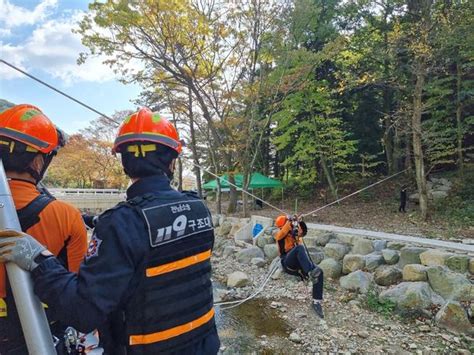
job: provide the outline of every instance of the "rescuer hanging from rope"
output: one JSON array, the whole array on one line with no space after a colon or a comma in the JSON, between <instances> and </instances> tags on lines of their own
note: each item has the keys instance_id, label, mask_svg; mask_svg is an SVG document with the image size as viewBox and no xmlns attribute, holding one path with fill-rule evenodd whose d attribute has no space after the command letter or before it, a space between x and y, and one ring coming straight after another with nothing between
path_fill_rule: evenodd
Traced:
<instances>
[{"instance_id":1,"label":"rescuer hanging from rope","mask_svg":"<svg viewBox=\"0 0 474 355\"><path fill-rule=\"evenodd\" d=\"M292 216L281 215L276 218L275 224L280 230L276 233L275 237L280 255L282 266L285 272L292 275L299 276L305 281L308 277L312 284L312 293L313 301L312 306L317 315L321 318L324 318L324 315L321 303L323 298L323 273L321 269L312 262L303 243L302 239L307 233L307 227L304 221L296 215Z\"/></svg>"},{"instance_id":2,"label":"rescuer hanging from rope","mask_svg":"<svg viewBox=\"0 0 474 355\"><path fill-rule=\"evenodd\" d=\"M107 354L155 354L163 352L189 354L217 354L220 345L214 318L210 260L214 237L211 214L201 200L193 193L181 193L171 188L170 181L181 146L175 127L164 118L145 108L126 118L120 127L113 151L120 153L124 170L133 182L127 191L127 200L102 214L97 221L86 257L77 275L67 272L50 252L28 235L9 231L0 231L0 262L14 261L21 267L32 272L36 293L60 319L85 334L98 327L101 344Z\"/></svg>"},{"instance_id":3,"label":"rescuer hanging from rope","mask_svg":"<svg viewBox=\"0 0 474 355\"><path fill-rule=\"evenodd\" d=\"M87 249L87 239L85 227L82 221L80 213L75 207L57 200L46 192L37 187L57 152L65 143L64 136L38 108L30 105L23 104L12 107L0 113L0 158L3 162L22 230L33 236L36 240L47 248L71 271L77 272ZM26 345L16 307L11 290L6 278L4 265L0 265L0 354L23 354L27 353ZM47 312L52 332L58 339L62 339L66 326L57 321Z\"/></svg>"}]
</instances>

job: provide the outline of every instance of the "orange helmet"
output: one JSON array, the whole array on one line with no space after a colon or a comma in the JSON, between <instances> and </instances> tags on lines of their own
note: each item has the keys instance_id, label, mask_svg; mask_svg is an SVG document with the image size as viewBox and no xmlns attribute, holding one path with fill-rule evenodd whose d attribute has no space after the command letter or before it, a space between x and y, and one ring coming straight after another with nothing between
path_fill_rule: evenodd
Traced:
<instances>
[{"instance_id":1,"label":"orange helmet","mask_svg":"<svg viewBox=\"0 0 474 355\"><path fill-rule=\"evenodd\" d=\"M40 109L34 106L26 104L21 104L12 107L0 113L0 135L22 143L42 153L48 154L56 150L61 144L60 139L62 138L51 120L42 113Z\"/></svg>"},{"instance_id":2,"label":"orange helmet","mask_svg":"<svg viewBox=\"0 0 474 355\"><path fill-rule=\"evenodd\" d=\"M117 152L120 145L126 143L140 141L146 141L161 144L169 147L176 151L179 155L182 149L182 144L179 140L179 137L176 129L168 120L157 113L153 113L149 108L143 108L126 118L119 128L119 131L114 143L113 151Z\"/></svg>"},{"instance_id":3,"label":"orange helmet","mask_svg":"<svg viewBox=\"0 0 474 355\"><path fill-rule=\"evenodd\" d=\"M287 216L283 215L281 215L276 218L275 223L276 227L281 228L285 225L288 219Z\"/></svg>"}]
</instances>

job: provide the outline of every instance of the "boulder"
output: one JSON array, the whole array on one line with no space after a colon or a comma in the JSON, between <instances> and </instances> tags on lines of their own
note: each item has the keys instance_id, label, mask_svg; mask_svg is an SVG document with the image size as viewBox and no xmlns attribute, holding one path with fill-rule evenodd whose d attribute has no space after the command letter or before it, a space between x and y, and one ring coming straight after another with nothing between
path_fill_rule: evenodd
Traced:
<instances>
[{"instance_id":1,"label":"boulder","mask_svg":"<svg viewBox=\"0 0 474 355\"><path fill-rule=\"evenodd\" d=\"M420 254L420 258L421 264L428 266L435 266L440 265L442 266L446 264L446 260L453 255L450 253L435 249L430 249Z\"/></svg>"},{"instance_id":2,"label":"boulder","mask_svg":"<svg viewBox=\"0 0 474 355\"><path fill-rule=\"evenodd\" d=\"M387 247L388 249L397 250L401 250L404 246L405 248L405 244L403 243L391 241L392 242L388 242Z\"/></svg>"},{"instance_id":3,"label":"boulder","mask_svg":"<svg viewBox=\"0 0 474 355\"><path fill-rule=\"evenodd\" d=\"M393 266L385 265L381 265L375 272L374 277L375 281L378 285L385 286L393 285L393 284L397 283L402 280L402 272L397 267Z\"/></svg>"},{"instance_id":4,"label":"boulder","mask_svg":"<svg viewBox=\"0 0 474 355\"><path fill-rule=\"evenodd\" d=\"M259 248L255 246L254 246L244 249L239 252L238 252L236 256L238 261L241 263L249 263L253 257L254 258L258 257L264 259L265 257L264 252Z\"/></svg>"},{"instance_id":5,"label":"boulder","mask_svg":"<svg viewBox=\"0 0 474 355\"><path fill-rule=\"evenodd\" d=\"M270 235L263 233L257 238L256 245L261 248L264 248L264 246L270 244L274 244L275 242L275 241L272 235Z\"/></svg>"},{"instance_id":6,"label":"boulder","mask_svg":"<svg viewBox=\"0 0 474 355\"><path fill-rule=\"evenodd\" d=\"M372 272L376 270L379 266L384 264L384 259L382 255L376 254L370 254L365 256L365 266L366 270Z\"/></svg>"},{"instance_id":7,"label":"boulder","mask_svg":"<svg viewBox=\"0 0 474 355\"><path fill-rule=\"evenodd\" d=\"M220 215L218 214L211 214L212 221L213 225L215 228L219 226L220 225L219 221L220 223Z\"/></svg>"},{"instance_id":8,"label":"boulder","mask_svg":"<svg viewBox=\"0 0 474 355\"><path fill-rule=\"evenodd\" d=\"M225 222L219 224L221 225L217 228L215 230L216 235L221 236L228 236L232 228L232 223L231 223L228 221L223 221Z\"/></svg>"},{"instance_id":9,"label":"boulder","mask_svg":"<svg viewBox=\"0 0 474 355\"><path fill-rule=\"evenodd\" d=\"M449 192L451 189L451 185L437 185L434 192L439 191Z\"/></svg>"},{"instance_id":10,"label":"boulder","mask_svg":"<svg viewBox=\"0 0 474 355\"><path fill-rule=\"evenodd\" d=\"M251 264L256 265L258 267L264 267L265 265L266 264L264 259L260 258L252 258L251 260Z\"/></svg>"},{"instance_id":11,"label":"boulder","mask_svg":"<svg viewBox=\"0 0 474 355\"><path fill-rule=\"evenodd\" d=\"M309 248L313 248L318 246L317 240L318 242L318 237L316 236L305 236L304 239L304 241L307 247Z\"/></svg>"},{"instance_id":12,"label":"boulder","mask_svg":"<svg viewBox=\"0 0 474 355\"><path fill-rule=\"evenodd\" d=\"M473 327L468 318L468 316L465 310L459 302L448 301L439 311L436 315L435 318L436 323L441 327L455 332L469 334L473 334Z\"/></svg>"},{"instance_id":13,"label":"boulder","mask_svg":"<svg viewBox=\"0 0 474 355\"><path fill-rule=\"evenodd\" d=\"M342 271L344 274L348 274L354 272L354 271L363 269L365 266L365 259L363 255L352 254L348 254L344 256L343 261L343 267Z\"/></svg>"},{"instance_id":14,"label":"boulder","mask_svg":"<svg viewBox=\"0 0 474 355\"><path fill-rule=\"evenodd\" d=\"M331 241L336 239L337 237L337 235L335 233L331 232L317 236L317 245L324 246L330 242Z\"/></svg>"},{"instance_id":15,"label":"boulder","mask_svg":"<svg viewBox=\"0 0 474 355\"><path fill-rule=\"evenodd\" d=\"M390 265L396 264L399 260L399 253L395 250L389 249L386 249L382 250L382 255L384 259L385 263L389 264Z\"/></svg>"},{"instance_id":16,"label":"boulder","mask_svg":"<svg viewBox=\"0 0 474 355\"><path fill-rule=\"evenodd\" d=\"M415 194L410 194L409 197L409 201L416 203L419 203L419 193L413 193Z\"/></svg>"},{"instance_id":17,"label":"boulder","mask_svg":"<svg viewBox=\"0 0 474 355\"><path fill-rule=\"evenodd\" d=\"M355 238L357 238L356 236L348 234L338 234L337 237L338 242L342 243L343 244L353 244Z\"/></svg>"},{"instance_id":18,"label":"boulder","mask_svg":"<svg viewBox=\"0 0 474 355\"><path fill-rule=\"evenodd\" d=\"M365 294L368 290L370 286L373 281L373 277L372 274L358 270L340 278L340 284L342 288L348 290L358 292Z\"/></svg>"},{"instance_id":19,"label":"boulder","mask_svg":"<svg viewBox=\"0 0 474 355\"><path fill-rule=\"evenodd\" d=\"M433 290L447 300L464 301L474 301L474 285L463 275L451 271L445 267L438 266L434 267L431 267L427 269L428 280Z\"/></svg>"},{"instance_id":20,"label":"boulder","mask_svg":"<svg viewBox=\"0 0 474 355\"><path fill-rule=\"evenodd\" d=\"M448 193L447 191L439 190L433 190L435 191L431 191L430 197L431 196L433 200L437 201L442 200L448 197Z\"/></svg>"},{"instance_id":21,"label":"boulder","mask_svg":"<svg viewBox=\"0 0 474 355\"><path fill-rule=\"evenodd\" d=\"M469 257L465 255L453 255L446 260L446 266L452 270L456 272L463 273L467 272L467 271L469 267Z\"/></svg>"},{"instance_id":22,"label":"boulder","mask_svg":"<svg viewBox=\"0 0 474 355\"><path fill-rule=\"evenodd\" d=\"M273 259L279 255L279 253L278 246L275 244L268 244L264 246L264 253L269 259Z\"/></svg>"},{"instance_id":23,"label":"boulder","mask_svg":"<svg viewBox=\"0 0 474 355\"><path fill-rule=\"evenodd\" d=\"M428 280L427 273L427 267L419 264L409 264L404 266L402 274L403 274L403 281L426 281Z\"/></svg>"},{"instance_id":24,"label":"boulder","mask_svg":"<svg viewBox=\"0 0 474 355\"><path fill-rule=\"evenodd\" d=\"M438 304L443 301L440 297L433 292L428 283L424 282L402 282L394 287L382 292L379 296L380 301L389 300L395 303L397 308L402 311L412 312L421 311L427 308L433 303Z\"/></svg>"},{"instance_id":25,"label":"boulder","mask_svg":"<svg viewBox=\"0 0 474 355\"><path fill-rule=\"evenodd\" d=\"M471 258L469 261L469 272L472 274L474 274L474 258Z\"/></svg>"},{"instance_id":26,"label":"boulder","mask_svg":"<svg viewBox=\"0 0 474 355\"><path fill-rule=\"evenodd\" d=\"M387 248L387 241L383 240L374 240L373 242L373 246L375 251L381 251Z\"/></svg>"},{"instance_id":27,"label":"boulder","mask_svg":"<svg viewBox=\"0 0 474 355\"><path fill-rule=\"evenodd\" d=\"M373 244L372 240L362 239L357 239L354 241L354 245L352 249L352 253L357 254L366 255L372 253L374 250Z\"/></svg>"},{"instance_id":28,"label":"boulder","mask_svg":"<svg viewBox=\"0 0 474 355\"><path fill-rule=\"evenodd\" d=\"M308 247L308 249L309 255L314 264L319 264L325 257L324 252L317 250L319 249Z\"/></svg>"},{"instance_id":29,"label":"boulder","mask_svg":"<svg viewBox=\"0 0 474 355\"><path fill-rule=\"evenodd\" d=\"M239 271L236 271L228 275L227 282L227 286L230 287L242 287L246 286L250 284L250 280L248 276L243 272Z\"/></svg>"},{"instance_id":30,"label":"boulder","mask_svg":"<svg viewBox=\"0 0 474 355\"><path fill-rule=\"evenodd\" d=\"M230 235L228 236L234 236L244 225L245 224L237 223L235 224L233 224L231 229L228 234ZM251 236L250 234L250 238L251 240Z\"/></svg>"},{"instance_id":31,"label":"boulder","mask_svg":"<svg viewBox=\"0 0 474 355\"><path fill-rule=\"evenodd\" d=\"M343 244L333 243L329 243L325 245L324 251L325 255L330 258L337 260L342 260L345 255L349 252L349 247Z\"/></svg>"},{"instance_id":32,"label":"boulder","mask_svg":"<svg viewBox=\"0 0 474 355\"><path fill-rule=\"evenodd\" d=\"M233 246L225 246L224 249L223 253L223 257L228 257L234 254L238 251L238 248L237 248Z\"/></svg>"},{"instance_id":33,"label":"boulder","mask_svg":"<svg viewBox=\"0 0 474 355\"><path fill-rule=\"evenodd\" d=\"M215 238L215 241L213 250L213 254L216 256L221 256L226 248L230 246L233 246L233 244L229 239L221 237L219 238Z\"/></svg>"},{"instance_id":34,"label":"boulder","mask_svg":"<svg viewBox=\"0 0 474 355\"><path fill-rule=\"evenodd\" d=\"M332 278L334 279L340 276L341 276L342 270L342 266L341 262L331 258L327 258L322 261L319 265L319 266L323 271L325 277Z\"/></svg>"},{"instance_id":35,"label":"boulder","mask_svg":"<svg viewBox=\"0 0 474 355\"><path fill-rule=\"evenodd\" d=\"M421 264L420 255L421 254L427 250L425 248L415 247L403 247L400 251L400 266L403 267L408 264Z\"/></svg>"}]
</instances>

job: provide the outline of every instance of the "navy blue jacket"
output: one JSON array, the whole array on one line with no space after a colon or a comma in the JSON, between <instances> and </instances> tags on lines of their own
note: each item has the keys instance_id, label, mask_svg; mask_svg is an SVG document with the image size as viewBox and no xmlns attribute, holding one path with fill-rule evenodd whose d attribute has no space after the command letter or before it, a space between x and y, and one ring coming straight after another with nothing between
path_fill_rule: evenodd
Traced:
<instances>
[{"instance_id":1,"label":"navy blue jacket","mask_svg":"<svg viewBox=\"0 0 474 355\"><path fill-rule=\"evenodd\" d=\"M140 236L143 230L143 221L132 209L119 206L111 210L104 212L100 217L95 229L92 242L89 247L88 254L77 275L69 272L60 264L56 258L49 258L43 261L32 273L34 280L34 289L41 301L47 304L53 316L80 331L86 333L103 326L108 327L109 317L113 312L119 310L137 287L141 277L135 272L137 267L143 260L149 247L149 240ZM127 189L127 200L148 193L158 192L162 195L179 198L181 193L171 188L168 177L163 176L154 176L141 179ZM186 349L183 353L209 354L216 353L219 347L219 341L217 333L213 333L201 344L201 348Z\"/></svg>"}]
</instances>

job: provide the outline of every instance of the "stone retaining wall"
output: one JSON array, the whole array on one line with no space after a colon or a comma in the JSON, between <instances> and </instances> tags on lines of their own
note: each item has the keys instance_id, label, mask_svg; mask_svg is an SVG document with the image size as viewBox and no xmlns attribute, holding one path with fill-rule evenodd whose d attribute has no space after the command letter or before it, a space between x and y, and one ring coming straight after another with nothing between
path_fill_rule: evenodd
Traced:
<instances>
[{"instance_id":1,"label":"stone retaining wall","mask_svg":"<svg viewBox=\"0 0 474 355\"><path fill-rule=\"evenodd\" d=\"M304 240L311 258L324 272L325 277L338 280L342 288L355 292L366 293L371 287L378 292L380 301L388 300L394 303L399 311L403 313L433 315L438 325L454 332L469 334L474 334L472 323L474 310L474 257L465 254L421 247L399 242L376 239L367 239L349 234L326 232L319 230L310 229ZM272 226L265 228L253 241L250 234L246 240L243 236L243 231L249 231L249 219L242 220L220 216L214 218L217 236L231 238L238 234L234 244L244 249L239 251L240 258L252 259L257 258L270 262L278 256L278 250L273 236L278 229ZM235 246L225 246L225 238L217 238L216 252L231 253L235 252Z\"/></svg>"}]
</instances>

